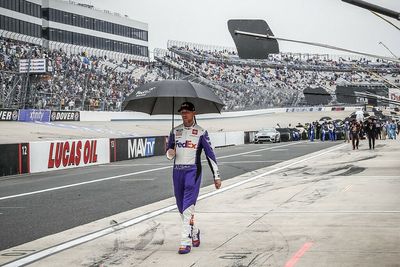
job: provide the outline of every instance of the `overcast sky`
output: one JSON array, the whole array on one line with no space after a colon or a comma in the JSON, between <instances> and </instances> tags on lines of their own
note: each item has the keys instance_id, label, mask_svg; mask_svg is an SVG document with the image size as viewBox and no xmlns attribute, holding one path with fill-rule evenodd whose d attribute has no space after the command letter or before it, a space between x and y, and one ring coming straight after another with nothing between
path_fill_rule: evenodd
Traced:
<instances>
[{"instance_id":1,"label":"overcast sky","mask_svg":"<svg viewBox=\"0 0 400 267\"><path fill-rule=\"evenodd\" d=\"M149 47L151 52L154 48L166 48L167 40L175 40L222 46L235 47L227 28L227 21L232 18L255 19L265 19L270 26L275 36L307 41L313 41L359 51L387 56L392 56L379 42L383 42L395 54L400 58L400 31L365 9L356 7L338 0L196 0L76 0L84 3L93 5L97 8L109 10L149 24ZM285 42L280 42L280 49L284 52L300 52L342 54L343 52ZM400 0L366 0L372 3L400 12ZM389 19L399 27L400 21Z\"/></svg>"}]
</instances>

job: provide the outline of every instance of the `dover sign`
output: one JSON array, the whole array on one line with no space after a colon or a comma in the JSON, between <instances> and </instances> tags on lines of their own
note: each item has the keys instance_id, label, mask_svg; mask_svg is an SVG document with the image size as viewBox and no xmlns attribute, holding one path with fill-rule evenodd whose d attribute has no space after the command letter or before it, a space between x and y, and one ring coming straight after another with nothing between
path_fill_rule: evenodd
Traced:
<instances>
[{"instance_id":1,"label":"dover sign","mask_svg":"<svg viewBox=\"0 0 400 267\"><path fill-rule=\"evenodd\" d=\"M78 111L52 111L51 114L51 118L50 116L51 121L79 121L80 119L80 112Z\"/></svg>"},{"instance_id":2,"label":"dover sign","mask_svg":"<svg viewBox=\"0 0 400 267\"><path fill-rule=\"evenodd\" d=\"M17 109L0 109L0 121L18 121L18 115L19 113Z\"/></svg>"}]
</instances>

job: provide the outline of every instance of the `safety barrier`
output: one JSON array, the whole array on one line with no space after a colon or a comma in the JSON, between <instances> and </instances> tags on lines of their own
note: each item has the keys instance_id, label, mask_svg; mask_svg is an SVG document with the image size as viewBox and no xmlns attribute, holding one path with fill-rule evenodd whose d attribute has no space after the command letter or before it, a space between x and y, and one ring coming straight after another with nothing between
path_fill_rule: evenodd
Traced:
<instances>
[{"instance_id":1,"label":"safety barrier","mask_svg":"<svg viewBox=\"0 0 400 267\"><path fill-rule=\"evenodd\" d=\"M244 132L219 132L215 133L209 133L210 141L211 139L211 144L213 148L220 147L245 144L244 143Z\"/></svg>"},{"instance_id":2,"label":"safety barrier","mask_svg":"<svg viewBox=\"0 0 400 267\"><path fill-rule=\"evenodd\" d=\"M148 137L121 138L113 139L107 138L36 142L0 145L0 176L41 172L81 167L139 158L163 155L165 151L167 140L167 136L152 136ZM30 110L0 109L0 120L7 121L50 121L63 121L92 120L96 118L102 121L106 120L110 121L117 118L150 120L154 119L171 120L170 115L151 116L144 114L132 112L90 112L68 111ZM324 110L330 111L343 110L343 107L310 107L290 109L282 108L251 111L233 112L228 112L221 114L200 115L197 119L228 118L272 113L289 112L310 112ZM209 134L213 147L221 147L254 142L255 132L218 132ZM344 107L344 111L358 110L363 107Z\"/></svg>"},{"instance_id":3,"label":"safety barrier","mask_svg":"<svg viewBox=\"0 0 400 267\"><path fill-rule=\"evenodd\" d=\"M19 174L44 172L96 165L119 161L148 157L164 155L168 141L166 136L151 136L149 137L115 138L80 139L74 140L38 141L26 143L0 145L0 176L12 175ZM245 143L245 132L218 132L210 134L211 143L214 148L235 145L240 145Z\"/></svg>"}]
</instances>

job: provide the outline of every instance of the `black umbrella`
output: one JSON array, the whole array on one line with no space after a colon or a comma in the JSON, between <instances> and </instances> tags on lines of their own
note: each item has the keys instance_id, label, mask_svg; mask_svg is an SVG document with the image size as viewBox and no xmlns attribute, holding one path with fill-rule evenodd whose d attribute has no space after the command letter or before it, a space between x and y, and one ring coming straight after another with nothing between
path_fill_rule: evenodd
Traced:
<instances>
[{"instance_id":1,"label":"black umbrella","mask_svg":"<svg viewBox=\"0 0 400 267\"><path fill-rule=\"evenodd\" d=\"M126 98L122 105L122 109L146 113L151 115L166 114L173 114L172 125L174 125L174 114L179 114L178 109L183 102L190 102L194 104L197 114L214 113L220 113L224 105L222 101L212 92L210 88L200 84L182 80L166 80L162 81L148 83L138 88L130 95Z\"/></svg>"}]
</instances>

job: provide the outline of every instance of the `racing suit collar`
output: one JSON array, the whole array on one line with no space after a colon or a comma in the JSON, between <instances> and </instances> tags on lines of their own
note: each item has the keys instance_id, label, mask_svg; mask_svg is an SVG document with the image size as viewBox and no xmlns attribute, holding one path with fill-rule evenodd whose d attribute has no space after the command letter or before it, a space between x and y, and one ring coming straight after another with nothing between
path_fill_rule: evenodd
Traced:
<instances>
[{"instance_id":1,"label":"racing suit collar","mask_svg":"<svg viewBox=\"0 0 400 267\"><path fill-rule=\"evenodd\" d=\"M196 124L195 120L193 120L193 124L190 126L185 126L183 123L183 125L185 129L189 129L195 126Z\"/></svg>"}]
</instances>

